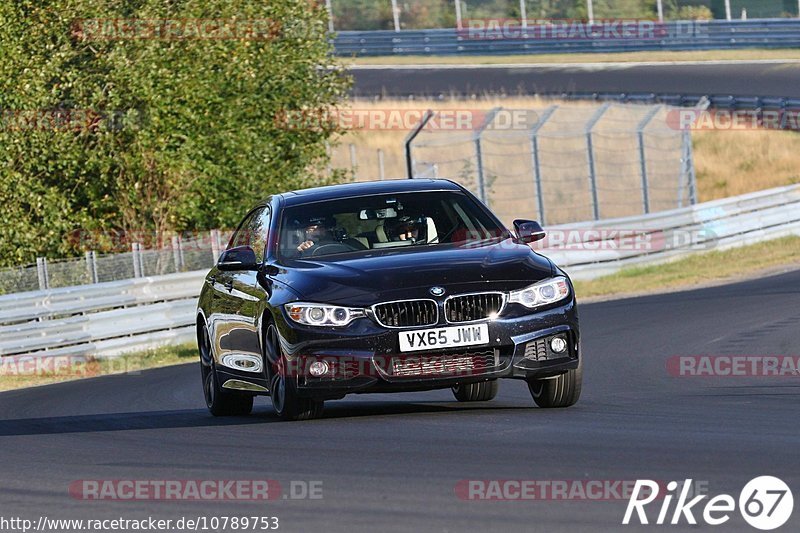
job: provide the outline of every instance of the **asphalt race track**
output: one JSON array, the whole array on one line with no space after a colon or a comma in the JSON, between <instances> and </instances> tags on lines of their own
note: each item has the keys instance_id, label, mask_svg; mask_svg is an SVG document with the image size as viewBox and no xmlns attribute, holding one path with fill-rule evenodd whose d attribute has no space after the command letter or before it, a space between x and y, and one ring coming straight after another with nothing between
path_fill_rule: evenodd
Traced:
<instances>
[{"instance_id":1,"label":"asphalt race track","mask_svg":"<svg viewBox=\"0 0 800 533\"><path fill-rule=\"evenodd\" d=\"M464 406L454 401L449 391L352 397L329 403L321 421L280 423L264 399L259 400L253 417L216 420L204 408L197 365L185 365L130 375L99 378L0 394L0 444L3 456L0 489L3 516L74 518L240 515L278 516L284 531L620 531L620 525L627 501L469 501L455 496L459 480L683 480L688 477L706 484L710 494L738 494L747 481L759 475L777 475L797 492L800 483L798 412L800 377L675 377L665 370L669 356L704 354L753 355L798 354L800 270L752 281L686 292L583 305L581 311L586 383L581 401L573 408L549 411L535 408L523 382L502 382L498 398L484 405ZM67 494L71 481L86 479L255 479L276 479L285 490L292 481L322 481L323 499L262 502L80 501ZM721 530L753 531L736 511ZM798 512L783 529L797 530ZM688 531L686 522L669 531Z\"/></svg>"},{"instance_id":2,"label":"asphalt race track","mask_svg":"<svg viewBox=\"0 0 800 533\"><path fill-rule=\"evenodd\" d=\"M719 62L718 63L612 64L545 65L531 66L463 66L444 68L435 65L378 67L360 66L351 71L354 78L353 95L364 97L381 95L406 97L413 95L417 96L482 95L488 93L503 93L511 95L539 93L576 92L697 94L800 98L800 62Z\"/></svg>"}]
</instances>

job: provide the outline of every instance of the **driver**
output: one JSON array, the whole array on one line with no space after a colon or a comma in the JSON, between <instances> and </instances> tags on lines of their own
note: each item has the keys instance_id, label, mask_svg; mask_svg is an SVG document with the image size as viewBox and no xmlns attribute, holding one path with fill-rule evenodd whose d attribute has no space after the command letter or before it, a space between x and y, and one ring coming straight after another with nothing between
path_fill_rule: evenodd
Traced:
<instances>
[{"instance_id":1,"label":"driver","mask_svg":"<svg viewBox=\"0 0 800 533\"><path fill-rule=\"evenodd\" d=\"M303 236L304 240L296 248L297 252L302 254L307 251L324 244L328 244L337 242L333 235L331 221L324 218L317 218L309 221L303 228Z\"/></svg>"}]
</instances>

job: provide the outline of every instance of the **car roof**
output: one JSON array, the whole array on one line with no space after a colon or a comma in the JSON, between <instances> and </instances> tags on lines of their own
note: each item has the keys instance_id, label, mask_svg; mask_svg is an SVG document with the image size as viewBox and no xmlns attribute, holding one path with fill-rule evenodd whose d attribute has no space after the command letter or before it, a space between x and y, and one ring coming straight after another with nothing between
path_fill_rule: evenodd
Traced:
<instances>
[{"instance_id":1,"label":"car roof","mask_svg":"<svg viewBox=\"0 0 800 533\"><path fill-rule=\"evenodd\" d=\"M405 179L399 180L374 181L340 184L299 190L283 193L279 196L283 198L285 206L298 205L313 202L344 198L370 195L430 191L460 191L461 189L458 185L451 181L443 179Z\"/></svg>"}]
</instances>

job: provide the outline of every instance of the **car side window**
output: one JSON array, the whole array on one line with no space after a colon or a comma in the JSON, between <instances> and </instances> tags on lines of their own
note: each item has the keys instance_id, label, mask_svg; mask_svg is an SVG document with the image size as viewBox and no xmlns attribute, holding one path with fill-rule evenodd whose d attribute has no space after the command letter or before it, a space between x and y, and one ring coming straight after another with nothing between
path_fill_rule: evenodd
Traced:
<instances>
[{"instance_id":1,"label":"car side window","mask_svg":"<svg viewBox=\"0 0 800 533\"><path fill-rule=\"evenodd\" d=\"M250 245L254 250L259 263L263 261L266 252L266 248L269 236L270 218L270 210L268 207L262 209L252 218L249 226L251 239Z\"/></svg>"},{"instance_id":2,"label":"car side window","mask_svg":"<svg viewBox=\"0 0 800 533\"><path fill-rule=\"evenodd\" d=\"M254 250L259 261L263 260L264 252L264 245L266 241L266 234L268 230L269 218L269 210L265 207L260 207L248 214L232 237L230 242L228 248L232 248L244 246L250 246Z\"/></svg>"}]
</instances>

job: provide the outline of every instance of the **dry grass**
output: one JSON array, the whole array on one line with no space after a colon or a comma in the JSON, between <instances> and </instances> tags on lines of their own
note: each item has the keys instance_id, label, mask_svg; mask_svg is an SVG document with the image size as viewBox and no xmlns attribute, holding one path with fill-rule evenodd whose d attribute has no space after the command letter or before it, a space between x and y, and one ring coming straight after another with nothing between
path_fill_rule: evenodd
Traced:
<instances>
[{"instance_id":1,"label":"dry grass","mask_svg":"<svg viewBox=\"0 0 800 533\"><path fill-rule=\"evenodd\" d=\"M694 133L694 153L698 187L699 199L704 201L732 196L763 189L792 184L800 182L800 167L797 162L797 157L800 152L800 135L795 132L771 131L703 131Z\"/></svg>"},{"instance_id":2,"label":"dry grass","mask_svg":"<svg viewBox=\"0 0 800 533\"><path fill-rule=\"evenodd\" d=\"M619 297L628 294L639 294L655 292L667 292L674 289L691 287L712 282L716 283L741 279L777 267L782 267L786 269L800 268L800 237L793 236L763 242L753 245L721 251L714 251L693 255L683 259L665 264L626 269L615 274L592 280L575 282L575 292L578 297L612 296Z\"/></svg>"},{"instance_id":3,"label":"dry grass","mask_svg":"<svg viewBox=\"0 0 800 533\"><path fill-rule=\"evenodd\" d=\"M20 362L20 357L10 356L0 359L0 391L9 390L108 375L123 374L138 374L141 370L197 361L197 347L191 343L186 345L166 347L110 358L97 359L91 358L84 359L79 358L69 359L61 358L50 366L41 365L38 369L29 362Z\"/></svg>"},{"instance_id":4,"label":"dry grass","mask_svg":"<svg viewBox=\"0 0 800 533\"><path fill-rule=\"evenodd\" d=\"M626 62L658 62L752 60L800 60L800 50L794 49L771 50L763 49L749 49L745 50L674 51L627 52L621 53L544 54L465 56L393 56L363 57L347 59L351 64L360 65L454 64L551 64Z\"/></svg>"}]
</instances>

